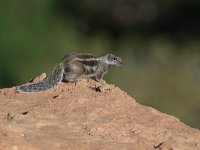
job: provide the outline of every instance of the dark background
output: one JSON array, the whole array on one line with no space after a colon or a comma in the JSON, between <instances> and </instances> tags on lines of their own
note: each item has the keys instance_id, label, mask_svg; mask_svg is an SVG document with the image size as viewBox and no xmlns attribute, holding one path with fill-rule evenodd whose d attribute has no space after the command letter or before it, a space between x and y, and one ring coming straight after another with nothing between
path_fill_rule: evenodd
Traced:
<instances>
[{"instance_id":1,"label":"dark background","mask_svg":"<svg viewBox=\"0 0 200 150\"><path fill-rule=\"evenodd\" d=\"M62 58L66 54L74 51L79 52L88 52L96 54L98 56L108 53L113 53L122 57L124 61L124 67L112 69L105 77L106 81L114 84L127 91L129 95L133 96L139 103L153 107L163 112L174 115L190 126L200 128L200 27L200 1L196 0L175 0L171 1L167 0L87 0L83 1L79 0L18 0L12 1L0 0L0 88L10 87L24 83L43 72L49 73L53 68Z\"/></svg>"}]
</instances>

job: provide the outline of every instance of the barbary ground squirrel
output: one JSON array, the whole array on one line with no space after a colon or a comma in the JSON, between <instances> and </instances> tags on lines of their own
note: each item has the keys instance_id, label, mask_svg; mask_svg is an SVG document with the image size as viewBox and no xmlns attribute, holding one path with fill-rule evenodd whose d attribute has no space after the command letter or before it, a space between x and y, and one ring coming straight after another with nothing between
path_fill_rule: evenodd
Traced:
<instances>
[{"instance_id":1,"label":"barbary ground squirrel","mask_svg":"<svg viewBox=\"0 0 200 150\"><path fill-rule=\"evenodd\" d=\"M76 82L82 78L91 78L99 82L100 80L107 71L111 68L117 66L121 66L122 64L122 59L119 57L112 54L107 54L103 56L99 57L94 56L93 54L87 53L71 53L63 58L63 59L59 65L55 67L55 68L50 75L49 75L43 80L41 82L27 85L23 85L16 87L16 90L21 93L36 92L43 91L51 88L55 86L59 83L63 81L66 82Z\"/></svg>"}]
</instances>

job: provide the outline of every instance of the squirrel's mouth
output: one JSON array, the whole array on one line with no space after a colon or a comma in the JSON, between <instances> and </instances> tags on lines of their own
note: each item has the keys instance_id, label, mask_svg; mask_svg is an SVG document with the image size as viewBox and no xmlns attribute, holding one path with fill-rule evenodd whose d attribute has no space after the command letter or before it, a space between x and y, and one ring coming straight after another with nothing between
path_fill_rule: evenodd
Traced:
<instances>
[{"instance_id":1,"label":"squirrel's mouth","mask_svg":"<svg viewBox=\"0 0 200 150\"><path fill-rule=\"evenodd\" d=\"M123 64L122 60L121 62L118 62L118 66L122 66Z\"/></svg>"},{"instance_id":2,"label":"squirrel's mouth","mask_svg":"<svg viewBox=\"0 0 200 150\"><path fill-rule=\"evenodd\" d=\"M123 61L121 59L119 62L119 66L122 66L123 65Z\"/></svg>"}]
</instances>

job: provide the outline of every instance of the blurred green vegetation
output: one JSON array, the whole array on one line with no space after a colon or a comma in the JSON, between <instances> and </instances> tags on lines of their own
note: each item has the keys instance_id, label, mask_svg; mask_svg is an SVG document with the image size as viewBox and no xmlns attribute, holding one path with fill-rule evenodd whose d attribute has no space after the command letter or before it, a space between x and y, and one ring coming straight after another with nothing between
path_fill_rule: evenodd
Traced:
<instances>
[{"instance_id":1,"label":"blurred green vegetation","mask_svg":"<svg viewBox=\"0 0 200 150\"><path fill-rule=\"evenodd\" d=\"M200 128L200 50L200 1L190 0L178 0L170 1L164 0L160 1L156 0L108 0L104 1L96 0L88 0L84 1L76 0L32 0L28 1L22 0L9 1L1 0L0 3L0 86L1 88L14 86L28 81L43 72L49 73L52 69L62 58L66 54L74 51L79 52L88 52L93 53L99 56L106 53L114 53L120 55L124 61L124 67L114 69L107 74L105 78L107 82L115 84L126 91L140 103L154 107L163 112L174 115L190 126Z\"/></svg>"}]
</instances>

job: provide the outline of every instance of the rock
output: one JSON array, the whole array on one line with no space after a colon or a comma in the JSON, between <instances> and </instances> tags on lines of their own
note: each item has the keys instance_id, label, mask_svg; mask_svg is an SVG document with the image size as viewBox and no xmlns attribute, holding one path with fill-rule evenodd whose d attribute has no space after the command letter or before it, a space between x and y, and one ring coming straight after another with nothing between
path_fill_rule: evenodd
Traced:
<instances>
[{"instance_id":1,"label":"rock","mask_svg":"<svg viewBox=\"0 0 200 150\"><path fill-rule=\"evenodd\" d=\"M94 149L119 150L123 149L132 150L157 150L200 150L200 131L184 124L178 119L174 117L160 112L150 107L140 105L126 93L113 85L108 84L102 88L100 84L92 80L82 80L76 84L72 83L61 83L56 87L43 92L22 94L23 93L16 93L15 88L1 89L0 94L0 150L40 150L53 149L74 150L78 149L85 150L89 149L94 150Z\"/></svg>"},{"instance_id":2,"label":"rock","mask_svg":"<svg viewBox=\"0 0 200 150\"><path fill-rule=\"evenodd\" d=\"M40 81L41 81L46 78L47 74L46 76L46 73L43 73L37 77L30 80L29 83L36 83Z\"/></svg>"}]
</instances>

